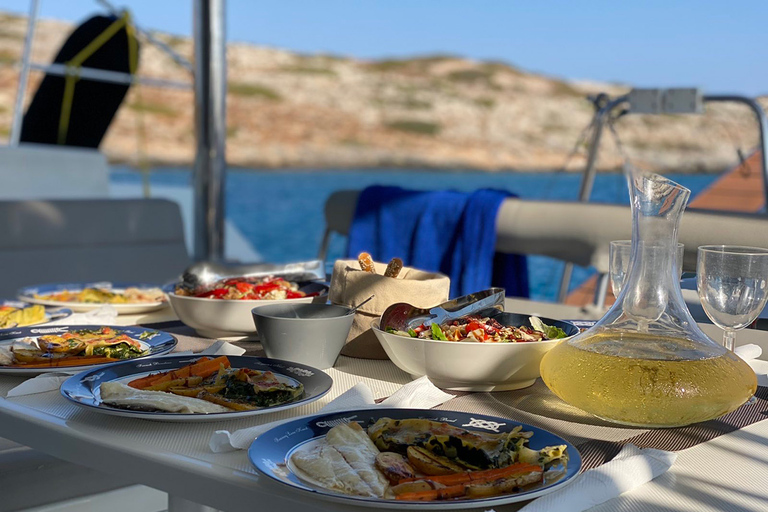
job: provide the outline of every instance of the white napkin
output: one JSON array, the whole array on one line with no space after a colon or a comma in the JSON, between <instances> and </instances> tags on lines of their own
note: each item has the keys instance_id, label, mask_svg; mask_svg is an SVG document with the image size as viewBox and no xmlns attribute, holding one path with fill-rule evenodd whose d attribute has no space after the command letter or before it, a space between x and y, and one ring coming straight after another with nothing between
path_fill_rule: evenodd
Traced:
<instances>
[{"instance_id":1,"label":"white napkin","mask_svg":"<svg viewBox=\"0 0 768 512\"><path fill-rule=\"evenodd\" d=\"M671 467L677 457L676 453L648 448L642 449L628 443L613 460L599 467L585 472L577 477L575 481L558 491L553 492L535 500L519 510L519 512L580 512L605 502L623 493L634 489L664 473Z\"/></svg>"},{"instance_id":2,"label":"white napkin","mask_svg":"<svg viewBox=\"0 0 768 512\"><path fill-rule=\"evenodd\" d=\"M5 398L9 398L58 390L63 382L68 378L82 371L83 370L74 369L70 371L65 371L44 373L26 381L8 391ZM228 355L242 355L246 350L225 341L219 340L204 350L194 355L209 355L213 356ZM192 351L185 351L166 354L168 356L174 356L193 355Z\"/></svg>"},{"instance_id":3,"label":"white napkin","mask_svg":"<svg viewBox=\"0 0 768 512\"><path fill-rule=\"evenodd\" d=\"M247 350L222 340L218 340L207 348L197 354L202 355L214 355L218 356L225 355L238 356L243 355ZM177 355L176 353L171 355Z\"/></svg>"},{"instance_id":4,"label":"white napkin","mask_svg":"<svg viewBox=\"0 0 768 512\"><path fill-rule=\"evenodd\" d=\"M51 391L58 390L64 381L77 372L65 372L53 372L41 374L31 379L25 381L7 392L6 398L9 398Z\"/></svg>"},{"instance_id":5,"label":"white napkin","mask_svg":"<svg viewBox=\"0 0 768 512\"><path fill-rule=\"evenodd\" d=\"M437 406L454 397L434 386L426 376L411 382L405 385L379 404L375 404L373 395L369 387L361 382L345 392L322 408L315 414L328 413L346 410L355 410L380 406L396 408L429 408ZM275 426L292 421L298 418L282 420L243 429L231 433L225 430L215 431L210 438L209 445L210 449L216 453L247 449L257 437Z\"/></svg>"},{"instance_id":6,"label":"white napkin","mask_svg":"<svg viewBox=\"0 0 768 512\"><path fill-rule=\"evenodd\" d=\"M64 318L58 319L46 324L46 326L57 325L114 325L118 315L117 310L111 305L104 305L100 307L86 312L72 314Z\"/></svg>"},{"instance_id":7,"label":"white napkin","mask_svg":"<svg viewBox=\"0 0 768 512\"><path fill-rule=\"evenodd\" d=\"M755 344L748 344L735 347L734 352L740 357L747 362L754 359L758 359L762 353L762 348Z\"/></svg>"}]
</instances>

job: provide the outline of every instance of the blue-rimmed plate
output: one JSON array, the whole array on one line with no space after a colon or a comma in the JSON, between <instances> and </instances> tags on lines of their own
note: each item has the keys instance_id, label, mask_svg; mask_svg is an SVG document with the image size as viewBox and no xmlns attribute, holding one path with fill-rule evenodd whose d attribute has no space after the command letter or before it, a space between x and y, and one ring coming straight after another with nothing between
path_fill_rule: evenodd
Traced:
<instances>
[{"instance_id":1,"label":"blue-rimmed plate","mask_svg":"<svg viewBox=\"0 0 768 512\"><path fill-rule=\"evenodd\" d=\"M122 409L102 403L100 393L101 383L117 381L126 383L153 373L175 370L194 363L203 357L199 355L169 356L147 360L133 360L117 363L87 372L81 373L65 381L61 387L61 394L79 406L95 412L119 416L164 421L183 421L188 422L225 420L269 413L292 408L312 402L324 396L331 388L333 381L331 377L321 370L305 365L283 360L246 356L227 356L233 368L246 368L254 370L273 372L280 381L294 385L301 383L304 387L304 393L300 398L284 404L254 410L201 414L193 413L152 412Z\"/></svg>"},{"instance_id":2,"label":"blue-rimmed plate","mask_svg":"<svg viewBox=\"0 0 768 512\"><path fill-rule=\"evenodd\" d=\"M14 329L22 327L27 327L35 325L43 325L56 320L61 320L72 315L72 310L68 308L45 308L44 319L39 322L22 326L17 326L0 329L0 333L3 333L10 329ZM19 301L12 301L6 300L4 301L0 301L0 307L6 306L21 309L31 306L28 303Z\"/></svg>"},{"instance_id":3,"label":"blue-rimmed plate","mask_svg":"<svg viewBox=\"0 0 768 512\"><path fill-rule=\"evenodd\" d=\"M18 291L18 299L25 302L42 305L67 307L76 312L84 312L99 308L107 303L96 303L56 300L49 298L42 298L38 296L56 295L65 292L79 292L86 288L101 288L117 293L123 292L128 288L137 288L141 290L151 290L156 291L159 298L155 301L147 302L109 303L114 307L118 314L127 314L146 313L167 307L167 302L161 288L156 285L141 283L109 282L78 283L64 283L46 284L24 287Z\"/></svg>"},{"instance_id":4,"label":"blue-rimmed plate","mask_svg":"<svg viewBox=\"0 0 768 512\"><path fill-rule=\"evenodd\" d=\"M152 356L164 354L173 350L177 343L176 337L168 333L151 329L133 326L107 326L140 342L147 349L148 353L130 361L140 361ZM51 326L29 327L7 330L0 334L0 347L4 346L8 347L15 342L20 342L26 338L33 338L51 334L60 335L66 332L76 330L97 330L106 326L100 325L63 325L61 326ZM24 376L37 375L42 373L68 371L77 370L77 371L107 366L105 364L97 365L85 365L71 364L59 366L26 368L22 365L10 366L0 365L0 375L11 375Z\"/></svg>"},{"instance_id":5,"label":"blue-rimmed plate","mask_svg":"<svg viewBox=\"0 0 768 512\"><path fill-rule=\"evenodd\" d=\"M258 471L274 481L305 493L310 497L317 497L341 503L379 508L419 510L430 509L465 509L477 507L487 508L535 498L561 488L570 483L579 473L581 466L581 456L572 444L549 431L503 418L467 413L437 410L411 409L374 409L340 412L301 418L277 426L258 437L251 445L248 452L249 460ZM289 461L293 453L311 443L318 443L331 428L342 423L357 422L364 428L382 418L402 419L417 418L444 422L454 426L476 431L497 433L508 432L521 425L523 431L534 432L528 446L535 450L554 445L566 445L569 458L566 467L554 467L546 475L544 483L529 487L517 493L479 499L444 500L431 502L404 501L348 495L315 486L299 478L292 470Z\"/></svg>"}]
</instances>

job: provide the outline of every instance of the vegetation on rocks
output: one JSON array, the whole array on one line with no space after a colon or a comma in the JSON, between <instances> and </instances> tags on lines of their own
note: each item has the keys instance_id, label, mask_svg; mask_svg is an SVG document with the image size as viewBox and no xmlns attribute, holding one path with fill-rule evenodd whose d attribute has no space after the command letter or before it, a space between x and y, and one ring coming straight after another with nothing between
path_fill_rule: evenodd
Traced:
<instances>
[{"instance_id":1,"label":"vegetation on rocks","mask_svg":"<svg viewBox=\"0 0 768 512\"><path fill-rule=\"evenodd\" d=\"M625 93L629 88L618 84L575 82L528 72L504 62L479 62L452 55L433 55L368 61L336 55L310 55L240 43L231 43L228 48L227 160L233 165L248 167L377 167L390 165L447 168L547 170L560 169L594 113L588 97L602 91L614 96ZM719 171L737 162L735 145L746 153L758 143L753 115L745 108L723 103L708 108L705 116L625 116L615 125L625 149L637 164L656 171ZM194 115L192 90L133 86L100 147L112 161L149 161L160 164L191 165L194 158ZM0 142L8 136L18 77L17 63L22 50L26 19L0 13ZM191 75L154 46L142 42L139 74L191 83ZM44 19L38 26L32 55L35 62L50 62L73 27L66 23ZM598 168L615 170L623 159L610 134L606 132ZM156 36L191 61L194 47L188 38L160 33ZM582 145L580 153L570 160L569 170L581 170L586 160ZM42 74L33 71L27 94L27 102L37 88ZM146 136L142 141L141 126L145 126Z\"/></svg>"}]
</instances>

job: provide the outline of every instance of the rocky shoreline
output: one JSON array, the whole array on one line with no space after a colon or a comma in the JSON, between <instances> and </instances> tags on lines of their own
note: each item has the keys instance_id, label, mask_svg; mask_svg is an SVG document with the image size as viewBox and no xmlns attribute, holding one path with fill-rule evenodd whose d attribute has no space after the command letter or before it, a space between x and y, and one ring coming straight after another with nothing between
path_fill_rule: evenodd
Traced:
<instances>
[{"instance_id":1,"label":"rocky shoreline","mask_svg":"<svg viewBox=\"0 0 768 512\"><path fill-rule=\"evenodd\" d=\"M526 72L505 63L472 61L458 57L442 55L373 61L326 55L311 55L233 42L228 47L228 105L227 158L230 165L242 168L275 169L287 168L320 169L405 168L497 170L561 170L584 127L589 123L593 109L586 96L603 91L615 96L628 90L617 84L571 82ZM628 154L638 165L661 172L718 172L737 164L735 145L747 153L757 145L757 129L750 111L737 105L715 105L703 116L627 116L616 125ZM191 166L194 156L192 91L133 86L100 147L110 160L137 166ZM18 72L14 66L21 53L27 20L6 14L0 16L0 141L8 137ZM191 82L190 75L159 50L146 43L142 46L139 75ZM37 28L33 56L35 62L49 62L73 27L65 22L42 20ZM622 159L609 135L605 137L599 164L600 170L616 170ZM187 58L193 57L190 39L160 33L158 37ZM568 171L582 171L585 161L584 147L569 163ZM41 74L33 72L28 97L36 90Z\"/></svg>"}]
</instances>

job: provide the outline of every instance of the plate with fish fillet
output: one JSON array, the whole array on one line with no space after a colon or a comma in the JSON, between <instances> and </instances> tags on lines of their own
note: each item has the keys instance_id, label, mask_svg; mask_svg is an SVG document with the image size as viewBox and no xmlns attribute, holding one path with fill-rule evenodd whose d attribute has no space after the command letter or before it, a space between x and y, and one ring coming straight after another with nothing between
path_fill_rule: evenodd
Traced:
<instances>
[{"instance_id":1,"label":"plate with fish fillet","mask_svg":"<svg viewBox=\"0 0 768 512\"><path fill-rule=\"evenodd\" d=\"M371 507L409 510L490 507L532 499L568 485L580 473L581 455L570 442L548 431L508 419L477 414L438 410L373 408L365 410L339 412L301 418L277 426L257 438L248 451L249 460L258 472L281 484L316 497L337 502Z\"/></svg>"},{"instance_id":2,"label":"plate with fish fillet","mask_svg":"<svg viewBox=\"0 0 768 512\"><path fill-rule=\"evenodd\" d=\"M78 405L92 411L112 415L153 420L194 422L223 420L263 414L307 404L322 397L330 390L333 381L327 374L313 367L283 360L247 356L170 356L148 360L120 363L76 375L65 381L61 387L61 395Z\"/></svg>"},{"instance_id":3,"label":"plate with fish fillet","mask_svg":"<svg viewBox=\"0 0 768 512\"><path fill-rule=\"evenodd\" d=\"M72 325L55 325L8 329L0 333L0 375L32 376L43 373L90 369L125 360L141 359L170 352L177 344L176 338L168 333L152 329L134 326Z\"/></svg>"}]
</instances>

